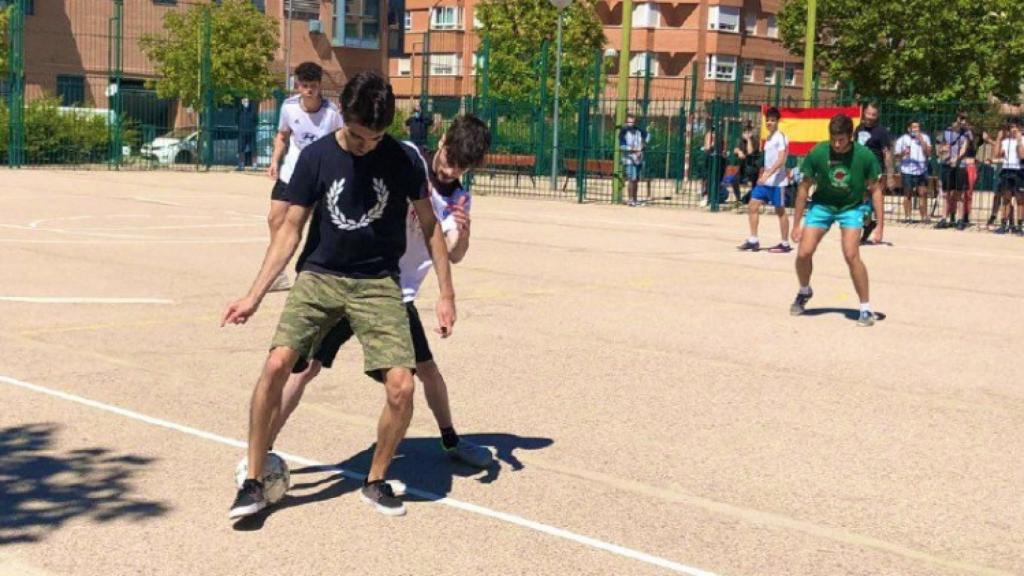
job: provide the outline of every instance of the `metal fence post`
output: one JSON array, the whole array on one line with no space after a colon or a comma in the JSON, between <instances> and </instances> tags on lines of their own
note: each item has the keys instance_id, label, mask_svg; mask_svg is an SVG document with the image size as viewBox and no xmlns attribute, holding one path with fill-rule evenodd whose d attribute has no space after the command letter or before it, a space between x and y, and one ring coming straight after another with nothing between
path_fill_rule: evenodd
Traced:
<instances>
[{"instance_id":1,"label":"metal fence post","mask_svg":"<svg viewBox=\"0 0 1024 576\"><path fill-rule=\"evenodd\" d=\"M13 167L21 167L25 162L24 67L24 13L26 0L16 0L13 5L8 24L9 40L9 59L10 63L8 105L9 116L8 139L8 166Z\"/></svg>"},{"instance_id":2,"label":"metal fence post","mask_svg":"<svg viewBox=\"0 0 1024 576\"><path fill-rule=\"evenodd\" d=\"M108 160L109 166L115 169L119 169L123 161L123 100L121 92L123 69L123 0L114 0L113 5L114 13L108 23L108 64L109 84L108 91L109 111L107 119L109 148L108 153Z\"/></svg>"},{"instance_id":3,"label":"metal fence post","mask_svg":"<svg viewBox=\"0 0 1024 576\"><path fill-rule=\"evenodd\" d=\"M536 119L537 132L538 137L535 143L535 153L536 157L534 169L535 176L543 175L544 171L545 145L547 132L544 112L547 108L547 83L549 60L549 43L546 39L541 46L541 56L539 82L539 102L537 107L534 112Z\"/></svg>"},{"instance_id":4,"label":"metal fence post","mask_svg":"<svg viewBox=\"0 0 1024 576\"><path fill-rule=\"evenodd\" d=\"M203 165L208 169L213 165L213 120L214 94L212 82L211 42L212 26L212 14L213 6L205 7L202 34L201 73L201 85L202 111L200 123L201 156Z\"/></svg>"},{"instance_id":5,"label":"metal fence post","mask_svg":"<svg viewBox=\"0 0 1024 576\"><path fill-rule=\"evenodd\" d=\"M588 156L588 149L590 118L590 101L588 97L584 96L579 102L577 137L577 168L576 173L577 199L578 203L583 203L586 195L586 167Z\"/></svg>"},{"instance_id":6,"label":"metal fence post","mask_svg":"<svg viewBox=\"0 0 1024 576\"><path fill-rule=\"evenodd\" d=\"M720 170L722 158L719 152L722 148L724 135L722 130L723 126L722 118L723 108L721 100L717 97L712 103L712 115L711 122L714 132L713 149L708 153L712 154L710 165L710 171L706 176L708 187L708 202L710 210L713 212L719 211L719 194L720 180L717 176Z\"/></svg>"}]
</instances>

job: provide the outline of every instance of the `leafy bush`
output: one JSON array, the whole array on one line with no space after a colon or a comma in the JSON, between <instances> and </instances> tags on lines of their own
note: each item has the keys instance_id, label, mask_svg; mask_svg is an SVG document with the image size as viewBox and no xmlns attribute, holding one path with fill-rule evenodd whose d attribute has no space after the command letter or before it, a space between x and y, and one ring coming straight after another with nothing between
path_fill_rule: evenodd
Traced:
<instances>
[{"instance_id":1,"label":"leafy bush","mask_svg":"<svg viewBox=\"0 0 1024 576\"><path fill-rule=\"evenodd\" d=\"M60 100L54 97L42 97L26 104L24 119L25 147L25 159L27 164L69 164L103 162L107 160L109 138L108 119L106 113L84 110L60 109ZM0 105L0 157L6 163L8 152L8 127L11 117L5 105ZM126 145L137 145L138 133L128 122L123 128L122 139Z\"/></svg>"}]
</instances>

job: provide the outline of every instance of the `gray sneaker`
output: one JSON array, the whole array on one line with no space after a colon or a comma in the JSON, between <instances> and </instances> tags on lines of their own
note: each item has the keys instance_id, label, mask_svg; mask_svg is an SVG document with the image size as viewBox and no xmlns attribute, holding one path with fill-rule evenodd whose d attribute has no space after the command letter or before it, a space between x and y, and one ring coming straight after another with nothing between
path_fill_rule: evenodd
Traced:
<instances>
[{"instance_id":1,"label":"gray sneaker","mask_svg":"<svg viewBox=\"0 0 1024 576\"><path fill-rule=\"evenodd\" d=\"M483 469L488 468L493 461L493 454L486 448L463 440L452 449L446 449L446 453L454 460L462 462L471 466Z\"/></svg>"},{"instance_id":2,"label":"gray sneaker","mask_svg":"<svg viewBox=\"0 0 1024 576\"><path fill-rule=\"evenodd\" d=\"M275 280L269 289L270 292L286 291L290 290L292 284L286 273L282 272Z\"/></svg>"},{"instance_id":3,"label":"gray sneaker","mask_svg":"<svg viewBox=\"0 0 1024 576\"><path fill-rule=\"evenodd\" d=\"M383 514L391 516L401 516L406 513L406 509L402 500L396 497L390 484L383 480L379 480L364 485L361 490L361 500L375 506L376 509Z\"/></svg>"},{"instance_id":4,"label":"gray sneaker","mask_svg":"<svg viewBox=\"0 0 1024 576\"><path fill-rule=\"evenodd\" d=\"M813 290L806 294L802 294L798 293L790 309L790 314L794 316L802 315L805 311L807 302L813 297Z\"/></svg>"},{"instance_id":5,"label":"gray sneaker","mask_svg":"<svg viewBox=\"0 0 1024 576\"><path fill-rule=\"evenodd\" d=\"M876 318L873 312L866 310L865 311L861 311L858 320L858 326L865 327L869 327L875 325Z\"/></svg>"}]
</instances>

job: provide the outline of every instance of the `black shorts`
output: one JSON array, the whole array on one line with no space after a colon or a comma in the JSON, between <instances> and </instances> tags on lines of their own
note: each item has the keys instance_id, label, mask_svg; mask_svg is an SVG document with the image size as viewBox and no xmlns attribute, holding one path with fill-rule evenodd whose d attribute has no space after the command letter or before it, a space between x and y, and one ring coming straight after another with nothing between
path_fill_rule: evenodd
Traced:
<instances>
[{"instance_id":1,"label":"black shorts","mask_svg":"<svg viewBox=\"0 0 1024 576\"><path fill-rule=\"evenodd\" d=\"M927 187L928 176L923 174L921 175L917 175L905 173L901 173L900 184L903 192L908 195L917 193L917 189L923 187Z\"/></svg>"},{"instance_id":2,"label":"black shorts","mask_svg":"<svg viewBox=\"0 0 1024 576\"><path fill-rule=\"evenodd\" d=\"M354 334L350 324L347 320L343 320L330 330L321 342L312 357L319 362L326 368L331 368L339 350ZM427 337L414 302L408 302L406 305L416 364L433 360ZM296 374L305 371L309 364L309 358L300 358L291 371Z\"/></svg>"},{"instance_id":3,"label":"black shorts","mask_svg":"<svg viewBox=\"0 0 1024 576\"><path fill-rule=\"evenodd\" d=\"M287 187L287 183L280 180L277 180L274 185L272 190L271 197L272 200L281 201L286 201L285 195Z\"/></svg>"},{"instance_id":4,"label":"black shorts","mask_svg":"<svg viewBox=\"0 0 1024 576\"><path fill-rule=\"evenodd\" d=\"M968 186L967 170L963 167L957 167L943 166L942 177L943 175L943 187L946 192L953 191L965 191Z\"/></svg>"},{"instance_id":5,"label":"black shorts","mask_svg":"<svg viewBox=\"0 0 1024 576\"><path fill-rule=\"evenodd\" d=\"M1024 171L1016 169L1002 169L999 176L998 190L1002 192L1018 193L1022 191L1022 185L1024 185Z\"/></svg>"}]
</instances>

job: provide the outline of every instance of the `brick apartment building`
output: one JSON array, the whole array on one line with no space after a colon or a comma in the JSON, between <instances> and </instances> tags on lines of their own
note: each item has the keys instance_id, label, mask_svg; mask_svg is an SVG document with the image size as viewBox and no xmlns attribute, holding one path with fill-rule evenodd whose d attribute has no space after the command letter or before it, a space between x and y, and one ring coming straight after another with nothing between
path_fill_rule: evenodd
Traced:
<instances>
[{"instance_id":1,"label":"brick apartment building","mask_svg":"<svg viewBox=\"0 0 1024 576\"><path fill-rule=\"evenodd\" d=\"M742 76L744 100L764 99L776 92L776 83L781 83L781 97L799 98L803 80L802 61L784 49L781 43L776 15L781 6L781 0L692 0L680 2L633 2L630 76L644 76L649 58L651 79L650 98L673 99L689 97L689 83L693 62L699 65L698 98L730 93L737 75ZM428 91L432 96L456 96L474 93L475 55L480 45L477 30L481 27L475 16L476 0L404 0L404 15L398 10L394 17L389 73L398 96L412 98L419 94L425 78L429 84ZM598 17L603 25L608 47L620 51L623 2L614 0L602 0L596 7ZM605 94L614 98L614 83L618 62L615 57L610 79ZM644 86L641 81L630 81L630 96L636 98ZM423 58L426 43L431 55L425 69Z\"/></svg>"},{"instance_id":2,"label":"brick apartment building","mask_svg":"<svg viewBox=\"0 0 1024 576\"><path fill-rule=\"evenodd\" d=\"M110 79L109 53L111 48L109 27L115 12L113 0L28 0L25 19L24 50L26 98L30 100L44 94L59 96L63 104L106 109ZM387 0L292 0L290 19L286 8L288 0L252 0L256 7L278 20L281 44L272 66L285 84L285 60L293 67L304 60L315 60L325 68L325 90L337 92L351 74L368 69L383 71L387 65L387 12ZM138 41L143 34L161 34L164 16L171 11L179 11L207 0L123 0L123 89L145 95L145 82L155 76L154 68L139 48ZM171 102L161 101L170 111L170 118L181 118L182 112Z\"/></svg>"}]
</instances>

